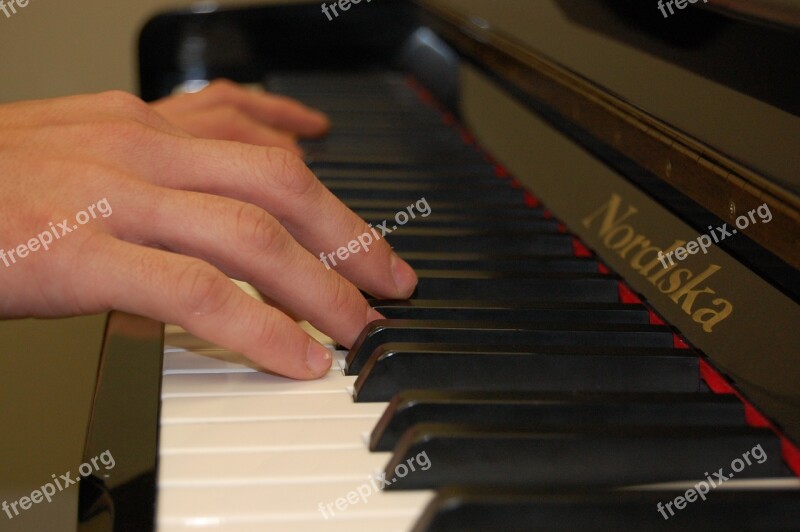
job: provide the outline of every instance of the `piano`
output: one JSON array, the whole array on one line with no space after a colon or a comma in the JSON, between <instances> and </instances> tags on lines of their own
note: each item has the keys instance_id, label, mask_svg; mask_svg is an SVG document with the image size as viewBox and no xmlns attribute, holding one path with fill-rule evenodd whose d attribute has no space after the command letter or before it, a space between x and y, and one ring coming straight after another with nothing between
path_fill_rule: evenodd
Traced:
<instances>
[{"instance_id":1,"label":"piano","mask_svg":"<svg viewBox=\"0 0 800 532\"><path fill-rule=\"evenodd\" d=\"M800 118L799 6L793 2L724 0L666 2L674 13L664 18L656 2L597 0L362 2L339 0L335 18L326 16L319 3L224 9L209 4L158 15L143 28L139 45L141 94L147 101L224 77L297 98L330 114L334 125L329 137L303 143L310 168L338 197L373 225L420 274L419 288L410 301L372 301L387 319L370 324L350 350L308 329L336 353L330 374L315 382L296 382L265 372L245 359L170 326L115 312L108 318L84 457L111 449L120 468L80 486L79 530L390 531L685 529L800 530L800 311L798 307ZM114 383L137 376L135 390Z\"/></svg>"}]
</instances>

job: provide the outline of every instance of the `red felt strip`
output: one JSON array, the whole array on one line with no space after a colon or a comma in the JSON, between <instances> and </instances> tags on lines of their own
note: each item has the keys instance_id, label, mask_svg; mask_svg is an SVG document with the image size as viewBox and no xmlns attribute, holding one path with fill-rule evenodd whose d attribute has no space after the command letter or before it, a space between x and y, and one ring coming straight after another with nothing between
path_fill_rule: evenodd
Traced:
<instances>
[{"instance_id":1,"label":"red felt strip","mask_svg":"<svg viewBox=\"0 0 800 532\"><path fill-rule=\"evenodd\" d=\"M784 435L753 405L728 383L724 376L709 364L707 360L700 359L700 376L715 394L733 394L745 405L745 421L749 426L771 429L779 438L781 442L782 456L784 461L795 475L800 477L800 448L791 441Z\"/></svg>"},{"instance_id":2,"label":"red felt strip","mask_svg":"<svg viewBox=\"0 0 800 532\"><path fill-rule=\"evenodd\" d=\"M628 285L621 281L618 284L618 288L619 298L621 303L630 304L642 304L642 300L632 291Z\"/></svg>"}]
</instances>

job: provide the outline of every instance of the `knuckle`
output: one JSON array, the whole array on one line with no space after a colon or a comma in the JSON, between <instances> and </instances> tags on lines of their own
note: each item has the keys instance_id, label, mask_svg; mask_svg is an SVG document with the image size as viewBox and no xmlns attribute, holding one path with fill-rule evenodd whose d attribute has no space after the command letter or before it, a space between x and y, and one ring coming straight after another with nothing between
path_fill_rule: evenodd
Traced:
<instances>
[{"instance_id":1,"label":"knuckle","mask_svg":"<svg viewBox=\"0 0 800 532\"><path fill-rule=\"evenodd\" d=\"M73 253L67 263L69 272L75 272L72 288L73 300L80 313L86 313L93 308L109 309L114 308L114 304L119 302L113 300L113 291L98 289L96 281L98 273L96 270L105 266L112 255L110 251L113 246L113 239L103 232L95 230L81 233ZM87 269L87 264L91 265Z\"/></svg>"},{"instance_id":2,"label":"knuckle","mask_svg":"<svg viewBox=\"0 0 800 532\"><path fill-rule=\"evenodd\" d=\"M230 283L226 277L209 266L201 262L192 260L179 274L176 285L178 304L183 313L194 315L204 315L215 314L224 308L231 296Z\"/></svg>"},{"instance_id":3,"label":"knuckle","mask_svg":"<svg viewBox=\"0 0 800 532\"><path fill-rule=\"evenodd\" d=\"M219 131L221 135L232 138L246 131L246 116L234 106L224 105L215 110L217 114Z\"/></svg>"},{"instance_id":4,"label":"knuckle","mask_svg":"<svg viewBox=\"0 0 800 532\"><path fill-rule=\"evenodd\" d=\"M251 249L258 254L266 253L279 255L286 252L288 238L281 228L265 211L254 205L245 203L237 210L235 223L237 240L247 249Z\"/></svg>"},{"instance_id":5,"label":"knuckle","mask_svg":"<svg viewBox=\"0 0 800 532\"><path fill-rule=\"evenodd\" d=\"M223 96L239 91L239 86L235 83L228 79L224 78L219 78L212 81L209 86L207 90Z\"/></svg>"},{"instance_id":6,"label":"knuckle","mask_svg":"<svg viewBox=\"0 0 800 532\"><path fill-rule=\"evenodd\" d=\"M100 137L101 139L113 142L120 139L124 141L126 147L144 145L148 145L158 136L159 132L140 121L125 119L118 119L110 121L104 122L91 125L93 134Z\"/></svg>"},{"instance_id":7,"label":"knuckle","mask_svg":"<svg viewBox=\"0 0 800 532\"><path fill-rule=\"evenodd\" d=\"M270 346L278 344L284 334L282 334L282 329L279 321L274 314L264 314L252 328L258 341L258 345L265 346Z\"/></svg>"},{"instance_id":8,"label":"knuckle","mask_svg":"<svg viewBox=\"0 0 800 532\"><path fill-rule=\"evenodd\" d=\"M124 91L116 90L101 93L97 95L99 105L122 115L142 122L149 123L157 113L147 104L142 100L134 95Z\"/></svg>"},{"instance_id":9,"label":"knuckle","mask_svg":"<svg viewBox=\"0 0 800 532\"><path fill-rule=\"evenodd\" d=\"M308 196L317 190L321 183L308 168L300 157L286 150L279 148L267 148L264 152L269 163L263 167L269 169L271 176L270 181L284 193L293 196Z\"/></svg>"},{"instance_id":10,"label":"knuckle","mask_svg":"<svg viewBox=\"0 0 800 532\"><path fill-rule=\"evenodd\" d=\"M114 190L126 189L132 184L137 182L132 175L119 167L100 160L88 160L58 159L50 162L53 165L62 165L62 168L69 168L72 173L68 182L70 186L79 186L83 183L89 182L94 186L104 189L112 186ZM70 213L64 212L65 215Z\"/></svg>"},{"instance_id":11,"label":"knuckle","mask_svg":"<svg viewBox=\"0 0 800 532\"><path fill-rule=\"evenodd\" d=\"M360 297L356 289L335 272L330 272L333 279L332 292L329 300L331 315L340 316L346 316L351 314L358 306L358 301Z\"/></svg>"}]
</instances>

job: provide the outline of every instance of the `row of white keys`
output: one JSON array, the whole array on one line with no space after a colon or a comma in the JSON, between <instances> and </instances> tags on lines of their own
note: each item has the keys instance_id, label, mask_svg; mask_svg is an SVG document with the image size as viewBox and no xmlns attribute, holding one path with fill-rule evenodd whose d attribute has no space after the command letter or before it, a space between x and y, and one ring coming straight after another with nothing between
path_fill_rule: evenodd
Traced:
<instances>
[{"instance_id":1,"label":"row of white keys","mask_svg":"<svg viewBox=\"0 0 800 532\"><path fill-rule=\"evenodd\" d=\"M375 489L380 483L373 478L389 461L390 453L369 453L365 440L387 404L356 404L351 397L355 377L344 376L341 368L345 352L336 352L332 371L324 379L302 383L263 372L243 357L217 348L168 325L165 350L161 420L158 509L158 529L162 532L181 530L221 530L241 532L272 530L289 531L333 531L409 530L433 495L433 492L386 492Z\"/></svg>"}]
</instances>

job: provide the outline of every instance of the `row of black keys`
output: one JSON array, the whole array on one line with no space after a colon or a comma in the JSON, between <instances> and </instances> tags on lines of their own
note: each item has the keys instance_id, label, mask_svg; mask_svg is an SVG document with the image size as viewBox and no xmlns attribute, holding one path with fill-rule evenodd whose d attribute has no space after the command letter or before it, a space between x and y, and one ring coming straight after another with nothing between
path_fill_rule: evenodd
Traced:
<instances>
[{"instance_id":1,"label":"row of black keys","mask_svg":"<svg viewBox=\"0 0 800 532\"><path fill-rule=\"evenodd\" d=\"M464 255L468 250L484 249L483 222L461 217L459 248L453 253L447 237L429 234L418 235L428 246L388 236L411 265L430 269L421 273L417 299L406 302L372 302L389 321L374 323L364 331L347 356L347 373L358 374L354 392L357 401L393 401L371 435L371 449L394 452L385 470L386 478L398 478L386 489L460 488L441 492L418 524L418 530L531 529L553 521L558 527L607 528L612 514L618 525L661 525L656 503L669 501L678 494L671 490L608 496L609 487L695 479L712 464L728 465L733 457L756 447L776 459L768 468L759 463L739 477L777 477L789 475L780 458L780 443L770 431L746 427L740 401L705 393L652 394L656 392L699 392L702 388L697 357L688 350L674 348L671 328L649 324L650 314L644 306L618 304L618 278L597 274L597 262L566 257L550 258L539 248L528 256ZM736 507L709 505L679 515L680 526L706 526L711 518L718 524L721 508L728 524L756 529L780 528L793 521L790 513L800 500L791 492L760 490L745 499L738 493ZM432 466L400 478L393 473L424 451ZM510 249L515 251L522 236L503 233ZM556 227L539 227L537 232L555 234ZM572 492L561 497L551 495L554 488ZM372 185L364 185L360 197L368 197ZM765 503L776 509L774 514L763 513ZM511 491L499 496L496 485ZM574 494L574 487L595 489ZM495 215L497 225L509 219ZM427 391L401 393L418 387Z\"/></svg>"},{"instance_id":2,"label":"row of black keys","mask_svg":"<svg viewBox=\"0 0 800 532\"><path fill-rule=\"evenodd\" d=\"M702 478L703 471L725 467L744 452L759 447L768 459L736 474L740 477L781 477L789 473L780 459L780 444L772 432L746 427L740 401L707 393L699 377L699 359L688 350L674 348L671 328L650 324L650 314L644 306L619 304L618 278L598 273L598 262L573 256L573 241L545 211L524 206L522 190L492 175L493 168L427 113L416 111L399 86L383 87L398 99L397 110L364 92L345 101L353 86L348 83L317 99L317 106L332 105L343 126L325 141L307 145L313 169L330 190L374 226L388 219L391 230L395 214L425 196L432 212L416 218L387 237L398 252L419 271L420 284L412 302L372 302L388 320L370 324L347 355L347 373L358 376L354 393L357 401L392 401L371 435L370 448L394 453L385 471L391 489L442 488L416 527L417 531L454 530L608 529L624 526L654 528L669 523L656 512L656 503L671 501L677 491L608 491L615 486ZM716 492L712 504L691 505L671 522L688 528L715 525L775 530L800 521L796 491ZM396 469L425 451L432 467L398 478ZM364 97L374 108L368 113L352 107Z\"/></svg>"}]
</instances>

